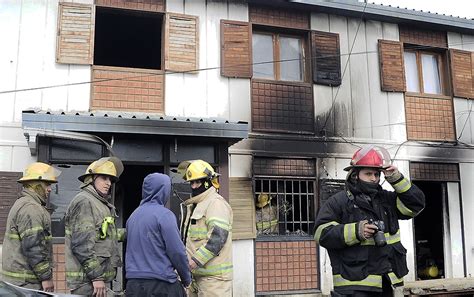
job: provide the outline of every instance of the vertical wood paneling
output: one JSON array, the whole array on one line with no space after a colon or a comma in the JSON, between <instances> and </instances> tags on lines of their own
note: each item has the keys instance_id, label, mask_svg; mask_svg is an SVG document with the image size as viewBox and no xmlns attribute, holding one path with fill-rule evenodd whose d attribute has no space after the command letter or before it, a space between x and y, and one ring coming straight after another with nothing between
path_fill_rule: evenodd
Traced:
<instances>
[{"instance_id":1,"label":"vertical wood paneling","mask_svg":"<svg viewBox=\"0 0 474 297\"><path fill-rule=\"evenodd\" d=\"M403 46L401 42L392 41L384 40L379 40L379 54L381 73L381 85L383 91L387 91L404 92L406 89L404 66L403 57Z\"/></svg>"},{"instance_id":2,"label":"vertical wood paneling","mask_svg":"<svg viewBox=\"0 0 474 297\"><path fill-rule=\"evenodd\" d=\"M245 22L228 21L222 20L221 23L221 75L228 77L250 78L252 75L252 56L251 52L252 36L252 30L250 24Z\"/></svg>"},{"instance_id":3,"label":"vertical wood paneling","mask_svg":"<svg viewBox=\"0 0 474 297\"><path fill-rule=\"evenodd\" d=\"M311 31L311 43L313 78L314 83L332 86L337 86L341 84L341 71L340 54L339 35L335 33L316 31Z\"/></svg>"},{"instance_id":4,"label":"vertical wood paneling","mask_svg":"<svg viewBox=\"0 0 474 297\"><path fill-rule=\"evenodd\" d=\"M417 44L436 47L447 48L447 36L446 32L442 31L427 30L416 28L413 26L408 27L406 26L399 26L400 42L412 44Z\"/></svg>"},{"instance_id":5,"label":"vertical wood paneling","mask_svg":"<svg viewBox=\"0 0 474 297\"><path fill-rule=\"evenodd\" d=\"M56 59L57 63L84 64L92 64L93 59L94 29L95 8L91 5L72 3L61 2L59 5L58 26L57 49Z\"/></svg>"},{"instance_id":6,"label":"vertical wood paneling","mask_svg":"<svg viewBox=\"0 0 474 297\"><path fill-rule=\"evenodd\" d=\"M272 26L278 26L288 28L309 29L310 21L309 15L307 11L297 10L293 10L281 8L276 8L263 6L259 6L251 5L249 8L249 18L252 23L256 24L260 24Z\"/></svg>"},{"instance_id":7,"label":"vertical wood paneling","mask_svg":"<svg viewBox=\"0 0 474 297\"><path fill-rule=\"evenodd\" d=\"M161 12L165 11L165 0L96 0L96 5L101 6L130 9L146 11Z\"/></svg>"},{"instance_id":8,"label":"vertical wood paneling","mask_svg":"<svg viewBox=\"0 0 474 297\"><path fill-rule=\"evenodd\" d=\"M229 185L229 202L232 208L233 212L232 237L234 239L254 239L256 236L255 202L252 186L252 180L249 178L245 178L231 177Z\"/></svg>"},{"instance_id":9,"label":"vertical wood paneling","mask_svg":"<svg viewBox=\"0 0 474 297\"><path fill-rule=\"evenodd\" d=\"M0 172L0 243L3 243L3 240L9 211L16 199L18 198L21 191L21 185L16 181L22 176L22 172Z\"/></svg>"},{"instance_id":10,"label":"vertical wood paneling","mask_svg":"<svg viewBox=\"0 0 474 297\"><path fill-rule=\"evenodd\" d=\"M451 67L452 81L454 96L458 97L474 99L474 83L473 72L474 66L473 59L473 52L454 49L450 49L450 62Z\"/></svg>"},{"instance_id":11,"label":"vertical wood paneling","mask_svg":"<svg viewBox=\"0 0 474 297\"><path fill-rule=\"evenodd\" d=\"M199 60L199 37L198 33L199 19L195 16L176 14L167 14L166 17L165 58L165 69L175 71L191 71L199 68L198 58Z\"/></svg>"}]
</instances>

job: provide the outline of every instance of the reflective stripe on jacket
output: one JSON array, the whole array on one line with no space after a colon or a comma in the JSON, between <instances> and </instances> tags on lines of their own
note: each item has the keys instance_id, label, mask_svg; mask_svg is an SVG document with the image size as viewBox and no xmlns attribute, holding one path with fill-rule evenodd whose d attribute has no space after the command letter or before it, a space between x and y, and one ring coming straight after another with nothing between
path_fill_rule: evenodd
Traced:
<instances>
[{"instance_id":1,"label":"reflective stripe on jacket","mask_svg":"<svg viewBox=\"0 0 474 297\"><path fill-rule=\"evenodd\" d=\"M41 283L41 281L52 279L52 272L53 264L52 259L51 222L50 215L46 209L44 200L40 198L38 194L30 190L24 189L20 198L16 200L9 213L3 245L3 279L16 285L23 285L27 283L36 284Z\"/></svg>"},{"instance_id":2,"label":"reflective stripe on jacket","mask_svg":"<svg viewBox=\"0 0 474 297\"><path fill-rule=\"evenodd\" d=\"M118 241L119 235L115 226L115 208L103 198L98 195L92 185L83 185L81 190L71 202L66 212L65 219L65 243L66 265L66 277L69 288L74 289L85 283L89 283L94 280L102 280L106 282L110 282L115 278L116 268L122 265L119 254Z\"/></svg>"},{"instance_id":3,"label":"reflective stripe on jacket","mask_svg":"<svg viewBox=\"0 0 474 297\"><path fill-rule=\"evenodd\" d=\"M391 192L381 189L370 202L361 195L353 195L348 191L342 191L336 194L323 204L317 215L316 222L315 240L323 247L327 249L330 257L333 274L333 282L335 291L341 294L353 294L354 290L381 292L382 288L382 276L387 274L393 285L403 285L403 278L408 272L406 261L406 250L400 241L399 219L409 219L417 215L424 207L424 195L416 186L411 184L407 179L401 176L397 181L390 181L396 192ZM385 225L384 233L387 244L382 247L376 246L373 238L362 240L358 237L358 222L371 219L384 221Z\"/></svg>"},{"instance_id":4,"label":"reflective stripe on jacket","mask_svg":"<svg viewBox=\"0 0 474 297\"><path fill-rule=\"evenodd\" d=\"M212 187L201 194L191 198L184 202L186 209L186 215L180 224L182 237L186 240L186 247L188 255L191 258L198 264L198 268L192 271L193 276L213 276L221 279L228 280L232 279L232 209L222 196L217 193L215 188Z\"/></svg>"}]
</instances>

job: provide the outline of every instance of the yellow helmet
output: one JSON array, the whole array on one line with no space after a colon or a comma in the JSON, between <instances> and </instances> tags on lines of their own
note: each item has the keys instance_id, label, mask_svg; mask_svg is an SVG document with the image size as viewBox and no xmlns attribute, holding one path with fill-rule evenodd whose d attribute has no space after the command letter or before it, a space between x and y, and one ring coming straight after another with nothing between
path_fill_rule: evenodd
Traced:
<instances>
[{"instance_id":1,"label":"yellow helmet","mask_svg":"<svg viewBox=\"0 0 474 297\"><path fill-rule=\"evenodd\" d=\"M258 196L256 205L258 208L262 208L269 204L272 198L270 195L264 193L260 193Z\"/></svg>"},{"instance_id":2,"label":"yellow helmet","mask_svg":"<svg viewBox=\"0 0 474 297\"><path fill-rule=\"evenodd\" d=\"M180 173L185 181L191 181L203 179L209 179L212 183L215 188L219 189L219 184L217 179L220 174L216 173L210 164L202 160L190 160L181 162L178 166L178 173Z\"/></svg>"},{"instance_id":3,"label":"yellow helmet","mask_svg":"<svg viewBox=\"0 0 474 297\"><path fill-rule=\"evenodd\" d=\"M82 183L87 176L98 175L103 175L110 176L113 182L117 182L120 176L123 171L123 165L120 159L113 157L105 157L91 163L86 170L86 172L78 178Z\"/></svg>"},{"instance_id":4,"label":"yellow helmet","mask_svg":"<svg viewBox=\"0 0 474 297\"><path fill-rule=\"evenodd\" d=\"M47 164L40 162L36 162L31 164L25 169L23 177L18 180L19 183L22 183L30 181L42 181L50 183L57 183L57 179L61 172L57 169Z\"/></svg>"}]
</instances>

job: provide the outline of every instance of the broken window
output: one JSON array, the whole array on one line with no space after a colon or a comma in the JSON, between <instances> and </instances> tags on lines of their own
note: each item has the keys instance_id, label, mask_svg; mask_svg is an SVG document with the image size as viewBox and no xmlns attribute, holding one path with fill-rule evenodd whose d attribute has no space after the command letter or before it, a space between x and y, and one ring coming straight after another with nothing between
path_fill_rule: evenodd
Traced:
<instances>
[{"instance_id":1,"label":"broken window","mask_svg":"<svg viewBox=\"0 0 474 297\"><path fill-rule=\"evenodd\" d=\"M162 29L163 19L162 14L142 11L126 10L102 7L97 7L96 10L94 52L94 65L125 67L133 68L156 69L162 69Z\"/></svg>"}]
</instances>

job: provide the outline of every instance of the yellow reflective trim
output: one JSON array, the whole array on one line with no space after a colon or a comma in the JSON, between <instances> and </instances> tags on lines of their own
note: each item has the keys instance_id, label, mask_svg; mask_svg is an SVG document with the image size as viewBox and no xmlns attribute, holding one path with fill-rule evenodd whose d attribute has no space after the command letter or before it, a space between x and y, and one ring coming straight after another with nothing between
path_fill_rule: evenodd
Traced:
<instances>
[{"instance_id":1,"label":"yellow reflective trim","mask_svg":"<svg viewBox=\"0 0 474 297\"><path fill-rule=\"evenodd\" d=\"M215 225L225 230L230 231L231 227L229 222L220 218L215 217L211 217L206 220L206 225L210 226L208 227L210 228Z\"/></svg>"},{"instance_id":2,"label":"yellow reflective trim","mask_svg":"<svg viewBox=\"0 0 474 297\"><path fill-rule=\"evenodd\" d=\"M192 273L193 275L204 276L208 276L219 275L227 273L232 272L234 266L230 263L224 263L222 264L210 266L207 266L193 270Z\"/></svg>"},{"instance_id":3,"label":"yellow reflective trim","mask_svg":"<svg viewBox=\"0 0 474 297\"><path fill-rule=\"evenodd\" d=\"M416 213L411 210L403 204L403 203L399 197L397 197L396 204L397 204L397 208L400 212L401 213L406 216L412 217L412 218L416 216Z\"/></svg>"},{"instance_id":4,"label":"yellow reflective trim","mask_svg":"<svg viewBox=\"0 0 474 297\"><path fill-rule=\"evenodd\" d=\"M207 238L208 231L206 227L199 228L195 227L190 227L188 231L188 234L190 238L197 239L203 239Z\"/></svg>"},{"instance_id":5,"label":"yellow reflective trim","mask_svg":"<svg viewBox=\"0 0 474 297\"><path fill-rule=\"evenodd\" d=\"M84 272L74 272L68 271L70 272L66 272L66 276L72 278L84 278L86 277L86 273ZM106 277L115 276L115 271L109 271L104 273L100 276Z\"/></svg>"},{"instance_id":6,"label":"yellow reflective trim","mask_svg":"<svg viewBox=\"0 0 474 297\"><path fill-rule=\"evenodd\" d=\"M278 224L278 220L273 220L271 221L264 221L258 222L256 223L257 229L267 229L277 225Z\"/></svg>"},{"instance_id":7,"label":"yellow reflective trim","mask_svg":"<svg viewBox=\"0 0 474 297\"><path fill-rule=\"evenodd\" d=\"M101 227L100 232L100 239L105 239L107 236L107 232L109 225L114 225L115 221L113 217L111 217L107 216L109 217L104 217ZM109 235L110 237L110 234Z\"/></svg>"},{"instance_id":8,"label":"yellow reflective trim","mask_svg":"<svg viewBox=\"0 0 474 297\"><path fill-rule=\"evenodd\" d=\"M18 234L14 233L5 233L5 236L9 238L9 239L20 240L20 236Z\"/></svg>"},{"instance_id":9,"label":"yellow reflective trim","mask_svg":"<svg viewBox=\"0 0 474 297\"><path fill-rule=\"evenodd\" d=\"M4 275L12 278L25 279L37 280L37 279L36 275L30 273L24 272L12 272L3 270L2 273Z\"/></svg>"},{"instance_id":10,"label":"yellow reflective trim","mask_svg":"<svg viewBox=\"0 0 474 297\"><path fill-rule=\"evenodd\" d=\"M344 237L345 243L349 246L353 245L360 242L357 238L356 234L357 230L357 224L359 223L351 223L349 224L345 224L344 227Z\"/></svg>"},{"instance_id":11,"label":"yellow reflective trim","mask_svg":"<svg viewBox=\"0 0 474 297\"><path fill-rule=\"evenodd\" d=\"M50 263L46 262L47 263L41 263L35 266L34 270L37 272L40 271L48 270L50 267Z\"/></svg>"},{"instance_id":12,"label":"yellow reflective trim","mask_svg":"<svg viewBox=\"0 0 474 297\"><path fill-rule=\"evenodd\" d=\"M371 287L382 288L382 276L380 275L370 275L365 278L365 279L357 281L353 281L345 279L341 275L337 274L339 275L333 275L333 283L335 287L346 286L364 286Z\"/></svg>"},{"instance_id":13,"label":"yellow reflective trim","mask_svg":"<svg viewBox=\"0 0 474 297\"><path fill-rule=\"evenodd\" d=\"M44 230L45 229L41 226L37 226L27 229L20 234L20 238L23 238L28 235L39 233L39 232Z\"/></svg>"},{"instance_id":14,"label":"yellow reflective trim","mask_svg":"<svg viewBox=\"0 0 474 297\"><path fill-rule=\"evenodd\" d=\"M403 278L399 278L394 274L396 273L390 272L389 271L388 275L390 279L392 285L396 285L402 283L403 283Z\"/></svg>"},{"instance_id":15,"label":"yellow reflective trim","mask_svg":"<svg viewBox=\"0 0 474 297\"><path fill-rule=\"evenodd\" d=\"M195 258L201 263L206 263L210 260L216 256L208 250L208 249L203 246L201 246L196 252L194 255Z\"/></svg>"},{"instance_id":16,"label":"yellow reflective trim","mask_svg":"<svg viewBox=\"0 0 474 297\"><path fill-rule=\"evenodd\" d=\"M340 224L335 221L331 221L331 222L326 223L319 226L318 227L316 230L314 237L315 241L318 243L319 243L320 237L322 233L322 232L326 227L335 225L339 225Z\"/></svg>"},{"instance_id":17,"label":"yellow reflective trim","mask_svg":"<svg viewBox=\"0 0 474 297\"><path fill-rule=\"evenodd\" d=\"M404 178L402 180L397 183L391 186L395 189L395 191L398 193L403 193L407 191L411 188L411 183L408 179Z\"/></svg>"},{"instance_id":18,"label":"yellow reflective trim","mask_svg":"<svg viewBox=\"0 0 474 297\"><path fill-rule=\"evenodd\" d=\"M387 244L393 244L401 241L400 232L400 230L397 230L396 234L392 235L389 233L384 233L384 234ZM375 242L373 238L369 238L361 242L361 245L375 245Z\"/></svg>"}]
</instances>

